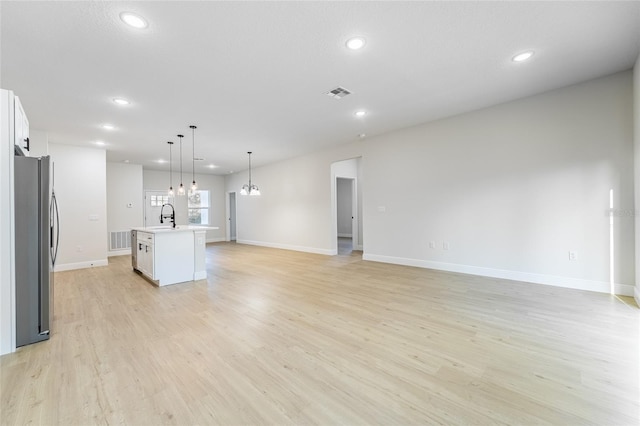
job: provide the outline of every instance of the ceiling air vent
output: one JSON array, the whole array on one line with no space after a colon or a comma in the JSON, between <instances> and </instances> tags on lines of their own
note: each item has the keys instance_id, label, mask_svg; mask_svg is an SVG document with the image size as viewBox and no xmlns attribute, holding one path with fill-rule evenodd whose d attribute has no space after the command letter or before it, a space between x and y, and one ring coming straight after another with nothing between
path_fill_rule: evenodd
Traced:
<instances>
[{"instance_id":1,"label":"ceiling air vent","mask_svg":"<svg viewBox=\"0 0 640 426\"><path fill-rule=\"evenodd\" d=\"M340 99L352 93L344 87L338 87L326 93L326 95L335 99Z\"/></svg>"}]
</instances>

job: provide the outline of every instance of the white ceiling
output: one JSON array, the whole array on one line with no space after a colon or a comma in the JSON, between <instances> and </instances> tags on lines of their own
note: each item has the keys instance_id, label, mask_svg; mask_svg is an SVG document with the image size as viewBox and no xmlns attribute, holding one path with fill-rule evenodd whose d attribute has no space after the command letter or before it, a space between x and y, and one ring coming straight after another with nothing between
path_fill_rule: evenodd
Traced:
<instances>
[{"instance_id":1,"label":"white ceiling","mask_svg":"<svg viewBox=\"0 0 640 426\"><path fill-rule=\"evenodd\" d=\"M640 50L640 2L182 2L4 2L0 3L1 23L1 87L15 91L22 100L33 128L48 132L50 142L91 146L98 140L106 141L107 159L142 164L146 168L169 169L155 161L168 158L168 140L177 141L176 134L185 133L185 159L191 159L190 124L196 124L196 156L206 158L197 164L197 171L220 174L247 169L246 151L253 150L253 165L265 164L355 140L363 132L367 137L507 101L631 68ZM148 29L137 30L124 25L118 15L124 11L137 12L149 21ZM345 41L353 35L365 36L367 44L361 51L346 50ZM338 101L324 94L340 84L354 93ZM514 53L534 49L535 56L524 64L510 61ZM114 97L128 98L133 104L122 108L111 102ZM370 113L361 120L352 114L360 107ZM112 122L118 129L108 132L99 126ZM219 166L212 170L203 167L209 164Z\"/></svg>"}]
</instances>

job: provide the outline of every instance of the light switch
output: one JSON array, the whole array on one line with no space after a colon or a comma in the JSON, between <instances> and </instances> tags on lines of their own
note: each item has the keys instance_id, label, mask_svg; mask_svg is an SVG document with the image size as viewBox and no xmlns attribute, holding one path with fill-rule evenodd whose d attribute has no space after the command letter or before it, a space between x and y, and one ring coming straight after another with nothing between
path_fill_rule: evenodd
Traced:
<instances>
[{"instance_id":1,"label":"light switch","mask_svg":"<svg viewBox=\"0 0 640 426\"><path fill-rule=\"evenodd\" d=\"M89 220L92 221L98 221L99 219L99 215L95 214L91 214L90 216L89 214Z\"/></svg>"},{"instance_id":2,"label":"light switch","mask_svg":"<svg viewBox=\"0 0 640 426\"><path fill-rule=\"evenodd\" d=\"M385 211L386 213L386 206L378 206L378 212L384 213Z\"/></svg>"}]
</instances>

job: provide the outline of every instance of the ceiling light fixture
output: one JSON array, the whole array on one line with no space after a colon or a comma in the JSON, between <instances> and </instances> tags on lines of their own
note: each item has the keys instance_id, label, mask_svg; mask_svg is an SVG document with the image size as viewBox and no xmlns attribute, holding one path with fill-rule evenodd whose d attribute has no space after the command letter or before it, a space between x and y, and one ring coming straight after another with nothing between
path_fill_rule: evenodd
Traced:
<instances>
[{"instance_id":1,"label":"ceiling light fixture","mask_svg":"<svg viewBox=\"0 0 640 426\"><path fill-rule=\"evenodd\" d=\"M167 161L163 159L159 159L155 161L159 164L163 164L167 163Z\"/></svg>"},{"instance_id":2,"label":"ceiling light fixture","mask_svg":"<svg viewBox=\"0 0 640 426\"><path fill-rule=\"evenodd\" d=\"M115 103L122 106L129 105L130 103L129 101L123 98L114 98L113 101Z\"/></svg>"},{"instance_id":3,"label":"ceiling light fixture","mask_svg":"<svg viewBox=\"0 0 640 426\"><path fill-rule=\"evenodd\" d=\"M103 124L101 127L106 130L113 130L116 128L113 125L109 124Z\"/></svg>"},{"instance_id":4,"label":"ceiling light fixture","mask_svg":"<svg viewBox=\"0 0 640 426\"><path fill-rule=\"evenodd\" d=\"M184 195L185 193L185 189L183 185L183 180L182 159L182 139L184 136L178 133L177 137L179 138L180 142L180 185L178 189L178 195Z\"/></svg>"},{"instance_id":5,"label":"ceiling light fixture","mask_svg":"<svg viewBox=\"0 0 640 426\"><path fill-rule=\"evenodd\" d=\"M358 50L362 48L363 48L366 43L365 39L361 37L354 37L349 39L348 39L346 43L345 43L347 47L348 48L352 50Z\"/></svg>"},{"instance_id":6,"label":"ceiling light fixture","mask_svg":"<svg viewBox=\"0 0 640 426\"><path fill-rule=\"evenodd\" d=\"M134 13L130 12L124 12L120 14L120 18L123 22L132 27L138 29L142 29L147 28L148 24L146 20L140 16Z\"/></svg>"},{"instance_id":7,"label":"ceiling light fixture","mask_svg":"<svg viewBox=\"0 0 640 426\"><path fill-rule=\"evenodd\" d=\"M359 110L354 113L354 115L357 117L363 117L367 115L367 112L363 110Z\"/></svg>"},{"instance_id":8,"label":"ceiling light fixture","mask_svg":"<svg viewBox=\"0 0 640 426\"><path fill-rule=\"evenodd\" d=\"M534 51L526 51L521 53L520 53L512 57L512 61L515 62L523 62L529 59L534 55Z\"/></svg>"},{"instance_id":9,"label":"ceiling light fixture","mask_svg":"<svg viewBox=\"0 0 640 426\"><path fill-rule=\"evenodd\" d=\"M246 152L249 156L249 183L244 185L243 186L240 193L242 195L259 196L260 194L261 196L260 191L256 185L252 184L251 177L251 156L252 152Z\"/></svg>"},{"instance_id":10,"label":"ceiling light fixture","mask_svg":"<svg viewBox=\"0 0 640 426\"><path fill-rule=\"evenodd\" d=\"M106 145L106 143L102 141L95 141L95 143L94 141L95 145L102 146Z\"/></svg>"},{"instance_id":11,"label":"ceiling light fixture","mask_svg":"<svg viewBox=\"0 0 640 426\"><path fill-rule=\"evenodd\" d=\"M198 128L194 125L190 125L189 127L191 128L192 132L192 181L191 192L194 193L197 189L197 185L195 179L195 129Z\"/></svg>"},{"instance_id":12,"label":"ceiling light fixture","mask_svg":"<svg viewBox=\"0 0 640 426\"><path fill-rule=\"evenodd\" d=\"M175 143L171 141L166 142L169 144L170 150L170 158L169 162L170 166L170 186L168 191L168 195L171 197L175 196L174 195L174 191L172 185L172 145Z\"/></svg>"}]
</instances>

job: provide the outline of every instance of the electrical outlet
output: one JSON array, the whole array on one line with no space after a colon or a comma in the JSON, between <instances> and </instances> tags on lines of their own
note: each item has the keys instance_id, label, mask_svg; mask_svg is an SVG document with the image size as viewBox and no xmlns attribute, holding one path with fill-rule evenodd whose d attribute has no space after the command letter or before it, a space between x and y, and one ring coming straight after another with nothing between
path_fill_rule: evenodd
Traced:
<instances>
[{"instance_id":1,"label":"electrical outlet","mask_svg":"<svg viewBox=\"0 0 640 426\"><path fill-rule=\"evenodd\" d=\"M577 261L578 259L578 253L574 251L569 251L569 260L572 261Z\"/></svg>"},{"instance_id":2,"label":"electrical outlet","mask_svg":"<svg viewBox=\"0 0 640 426\"><path fill-rule=\"evenodd\" d=\"M443 250L448 250L450 249L450 245L449 242L443 242Z\"/></svg>"},{"instance_id":3,"label":"electrical outlet","mask_svg":"<svg viewBox=\"0 0 640 426\"><path fill-rule=\"evenodd\" d=\"M436 247L436 243L435 241L431 241L429 242L429 246L431 249L435 249Z\"/></svg>"}]
</instances>

